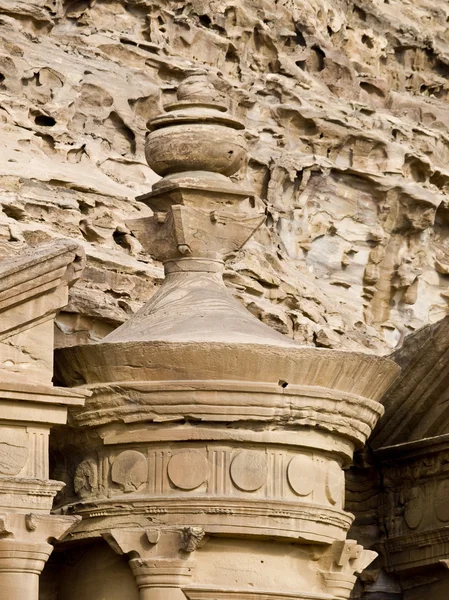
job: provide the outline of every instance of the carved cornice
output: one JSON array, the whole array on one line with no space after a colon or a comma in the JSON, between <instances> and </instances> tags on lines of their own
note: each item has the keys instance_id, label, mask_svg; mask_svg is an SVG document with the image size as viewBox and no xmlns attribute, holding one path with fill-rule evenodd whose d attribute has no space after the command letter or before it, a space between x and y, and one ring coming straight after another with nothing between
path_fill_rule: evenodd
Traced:
<instances>
[{"instance_id":1,"label":"carved cornice","mask_svg":"<svg viewBox=\"0 0 449 600\"><path fill-rule=\"evenodd\" d=\"M258 500L245 500L240 497L234 500L225 497L210 499L204 497L187 499L154 497L145 499L120 496L111 500L101 499L87 501L64 507L64 514L75 514L81 516L83 520L72 534L73 538L99 537L112 523L116 528L126 526L128 514L133 514L137 519L139 515L147 517L154 516L164 517L164 523L171 525L189 525L202 526L207 534L253 537L301 542L327 544L344 537L353 521L353 515L343 511L324 506L307 503ZM100 517L107 517L107 524L92 526L90 519L96 519Z\"/></svg>"},{"instance_id":2,"label":"carved cornice","mask_svg":"<svg viewBox=\"0 0 449 600\"><path fill-rule=\"evenodd\" d=\"M188 419L199 419L203 422L260 422L299 428L314 427L337 434L358 446L362 446L370 432L372 427L382 413L382 405L363 396L331 390L324 387L291 385L287 388L274 384L227 382L186 381L179 382L121 382L88 386L87 390L93 393L92 400L87 399L86 407L72 412L73 422L80 426L92 427L114 422L132 423L142 421L155 422L168 419L172 421Z\"/></svg>"},{"instance_id":3,"label":"carved cornice","mask_svg":"<svg viewBox=\"0 0 449 600\"><path fill-rule=\"evenodd\" d=\"M397 571L405 570L406 571L415 568L441 564L449 559L449 526L444 528L408 534L389 539L385 543L385 547L387 558L387 565L389 569Z\"/></svg>"}]
</instances>

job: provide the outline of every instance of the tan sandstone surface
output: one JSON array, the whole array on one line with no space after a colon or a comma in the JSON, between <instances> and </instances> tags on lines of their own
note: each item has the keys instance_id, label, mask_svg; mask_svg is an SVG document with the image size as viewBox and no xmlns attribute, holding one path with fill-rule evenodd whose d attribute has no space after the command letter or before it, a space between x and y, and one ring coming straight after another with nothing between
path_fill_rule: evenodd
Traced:
<instances>
[{"instance_id":1,"label":"tan sandstone surface","mask_svg":"<svg viewBox=\"0 0 449 600\"><path fill-rule=\"evenodd\" d=\"M24 246L58 237L76 238L85 247L88 263L82 280L72 289L69 307L57 318L58 346L98 340L134 313L161 283L162 266L149 258L124 222L152 212L134 199L150 190L159 177L146 165L143 149L147 120L160 113L162 104L173 98L179 82L192 67L206 67L217 88L232 99L234 111L247 127L250 160L237 177L256 192L258 206L267 213L267 228L261 228L250 243L228 263L225 279L235 295L264 322L303 344L389 353L408 333L447 314L449 261L448 228L449 137L446 104L449 72L448 31L449 7L444 1L280 1L194 0L190 2L135 0L108 1L6 0L0 1L0 99L2 127L0 162L1 206L0 235L1 255L18 254Z\"/></svg>"}]
</instances>

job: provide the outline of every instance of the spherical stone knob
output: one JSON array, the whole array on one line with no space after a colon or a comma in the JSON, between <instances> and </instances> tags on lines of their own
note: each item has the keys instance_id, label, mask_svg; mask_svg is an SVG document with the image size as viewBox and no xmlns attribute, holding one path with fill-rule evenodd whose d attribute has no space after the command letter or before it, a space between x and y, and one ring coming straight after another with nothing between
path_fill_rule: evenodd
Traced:
<instances>
[{"instance_id":1,"label":"spherical stone knob","mask_svg":"<svg viewBox=\"0 0 449 600\"><path fill-rule=\"evenodd\" d=\"M227 103L223 96L218 92L208 78L206 71L198 70L189 76L178 86L177 93L177 98L180 103L191 102L199 103L199 102L207 104L211 103L218 104L225 104L224 108L227 108Z\"/></svg>"}]
</instances>

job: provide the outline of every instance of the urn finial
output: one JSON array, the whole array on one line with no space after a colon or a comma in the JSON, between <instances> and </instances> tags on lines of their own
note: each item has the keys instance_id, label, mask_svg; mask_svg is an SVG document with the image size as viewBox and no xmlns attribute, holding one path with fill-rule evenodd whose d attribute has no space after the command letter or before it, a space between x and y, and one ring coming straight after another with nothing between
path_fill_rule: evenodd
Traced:
<instances>
[{"instance_id":1,"label":"urn finial","mask_svg":"<svg viewBox=\"0 0 449 600\"><path fill-rule=\"evenodd\" d=\"M230 113L226 102L209 80L205 71L195 70L178 86L177 101L165 106L164 113L149 121L148 126L150 131L146 141L146 156L149 166L162 177L149 194L140 197L155 213L154 217L132 221L128 225L150 255L164 262L167 270L173 268L167 263L181 258L198 260L202 270L211 268L210 261L221 263L229 253L238 251L265 219L264 213L245 212L242 207L242 201L253 198L253 194L229 178L240 169L246 157L247 151L243 123Z\"/></svg>"}]
</instances>

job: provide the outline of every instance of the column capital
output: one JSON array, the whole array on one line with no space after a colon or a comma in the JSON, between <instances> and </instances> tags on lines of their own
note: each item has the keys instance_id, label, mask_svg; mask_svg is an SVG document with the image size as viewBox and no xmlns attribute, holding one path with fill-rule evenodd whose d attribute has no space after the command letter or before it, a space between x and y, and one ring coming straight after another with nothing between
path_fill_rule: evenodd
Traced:
<instances>
[{"instance_id":1,"label":"column capital","mask_svg":"<svg viewBox=\"0 0 449 600\"><path fill-rule=\"evenodd\" d=\"M77 522L80 518L61 516L4 512L0 514L0 588L2 592L2 596L11 600L37 600L39 591L39 577L53 549L50 541L62 538Z\"/></svg>"},{"instance_id":2,"label":"column capital","mask_svg":"<svg viewBox=\"0 0 449 600\"><path fill-rule=\"evenodd\" d=\"M348 599L356 581L356 575L362 572L376 557L377 553L373 551L366 550L354 540L335 541L325 552L315 557L321 568L321 574L328 592L337 598Z\"/></svg>"},{"instance_id":3,"label":"column capital","mask_svg":"<svg viewBox=\"0 0 449 600\"><path fill-rule=\"evenodd\" d=\"M51 547L49 542L53 540L59 540L69 532L81 518L77 516L67 516L27 513L0 512L0 544L9 543L13 541L16 543L33 544L47 544Z\"/></svg>"},{"instance_id":4,"label":"column capital","mask_svg":"<svg viewBox=\"0 0 449 600\"><path fill-rule=\"evenodd\" d=\"M117 553L129 555L130 561L130 566L140 589L145 588L180 588L191 575L194 567L194 562L191 558L192 553L207 541L204 531L201 527L184 527L175 529L139 528L113 529L103 535L104 538Z\"/></svg>"}]
</instances>

